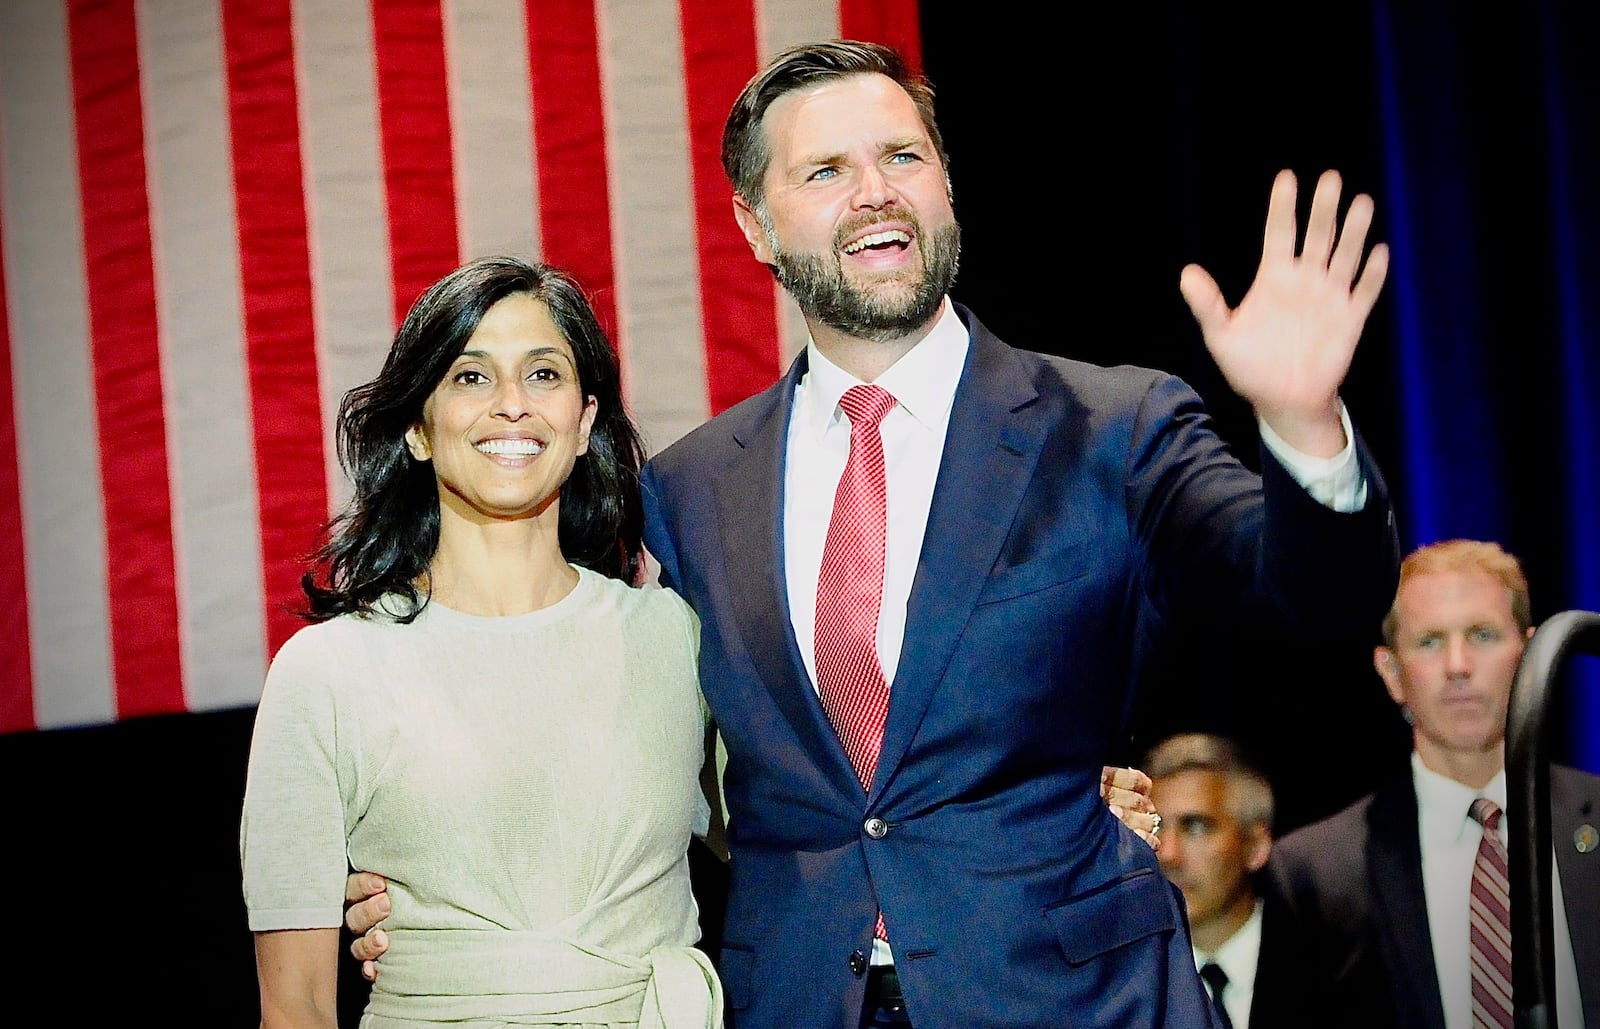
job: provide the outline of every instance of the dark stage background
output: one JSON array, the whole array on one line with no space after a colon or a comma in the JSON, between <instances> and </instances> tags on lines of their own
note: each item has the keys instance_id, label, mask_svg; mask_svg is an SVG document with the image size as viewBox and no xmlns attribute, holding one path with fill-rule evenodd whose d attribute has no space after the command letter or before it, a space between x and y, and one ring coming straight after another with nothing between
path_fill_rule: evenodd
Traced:
<instances>
[{"instance_id":1,"label":"dark stage background","mask_svg":"<svg viewBox=\"0 0 1600 1029\"><path fill-rule=\"evenodd\" d=\"M1060 13L973 20L970 5L924 4L924 65L936 84L966 245L957 295L1012 344L1099 362L1145 364L1181 374L1207 398L1225 435L1254 463L1254 423L1218 378L1176 288L1185 262L1203 263L1235 303L1253 275L1270 181L1280 167L1294 168L1305 190L1325 167L1377 199L1376 237L1395 245L1394 266L1348 380L1347 403L1397 495L1406 546L1461 534L1499 539L1527 562L1538 619L1567 608L1599 609L1595 532L1597 343L1596 256L1596 65L1577 49L1598 36L1592 8L1529 4L1466 12L1451 4L1274 6L1140 5L1085 14L1090 5L1038 5ZM244 1026L257 1020L252 952L238 889L237 825L252 711L137 720L110 727L0 737L9 879L22 902L6 977L8 1016L41 1007L68 1024L97 1024L136 1011L162 1025ZM1184 613L1121 758L1175 728L1234 731L1254 750L1279 787L1282 830L1342 807L1405 761L1407 736L1369 665L1375 626L1330 626L1319 640L1217 604ZM1580 701L1575 682L1551 736L1553 754L1597 771L1594 669Z\"/></svg>"}]
</instances>

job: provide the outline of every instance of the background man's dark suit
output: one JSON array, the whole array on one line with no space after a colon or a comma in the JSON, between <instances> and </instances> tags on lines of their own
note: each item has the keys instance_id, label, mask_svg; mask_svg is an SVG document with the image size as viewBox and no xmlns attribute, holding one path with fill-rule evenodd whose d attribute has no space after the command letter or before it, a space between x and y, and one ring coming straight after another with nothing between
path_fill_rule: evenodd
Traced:
<instances>
[{"instance_id":1,"label":"background man's dark suit","mask_svg":"<svg viewBox=\"0 0 1600 1029\"><path fill-rule=\"evenodd\" d=\"M1304 994L1305 1010L1329 1019L1316 1025L1442 1029L1444 1017L1427 918L1414 786L1409 772L1341 812L1283 836L1275 845L1268 867L1306 938L1314 941L1315 979ZM1587 1025L1600 1027L1600 852L1580 853L1573 845L1573 832L1600 819L1600 777L1562 766L1550 767L1552 835Z\"/></svg>"},{"instance_id":2,"label":"background man's dark suit","mask_svg":"<svg viewBox=\"0 0 1600 1029\"><path fill-rule=\"evenodd\" d=\"M1263 904L1261 937L1256 974L1254 979L1248 1029L1302 1029L1306 1024L1307 1006L1302 985L1310 956L1309 943L1301 932L1270 874L1271 858L1256 878L1256 891Z\"/></svg>"},{"instance_id":3,"label":"background man's dark suit","mask_svg":"<svg viewBox=\"0 0 1600 1029\"><path fill-rule=\"evenodd\" d=\"M882 904L912 1019L926 1026L1204 1025L1209 1018L1177 897L1147 846L1106 812L1096 790L1101 766L1124 735L1138 677L1176 591L1267 591L1307 618L1376 622L1393 592L1399 551L1384 485L1363 453L1371 495L1363 512L1338 515L1313 500L1269 457L1260 479L1225 451L1191 390L1165 374L1135 369L1105 369L1010 349L958 306L971 335L908 609L906 632L873 791L864 794L804 672L787 611L781 524L786 431L804 354L777 385L703 426L652 460L645 470L646 544L661 563L661 581L683 593L702 619L701 681L726 742L732 880L720 964L732 1022L740 1026L855 1025L875 910Z\"/></svg>"}]
</instances>

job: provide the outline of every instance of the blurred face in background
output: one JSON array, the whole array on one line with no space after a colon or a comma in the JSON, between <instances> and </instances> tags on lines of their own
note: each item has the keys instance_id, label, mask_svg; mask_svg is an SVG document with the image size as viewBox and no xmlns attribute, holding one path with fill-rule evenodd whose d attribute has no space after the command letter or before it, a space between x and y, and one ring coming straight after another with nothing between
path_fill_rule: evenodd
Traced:
<instances>
[{"instance_id":1,"label":"blurred face in background","mask_svg":"<svg viewBox=\"0 0 1600 1029\"><path fill-rule=\"evenodd\" d=\"M1474 769L1487 769L1490 777L1503 766L1503 744L1510 690L1527 638L1513 615L1511 590L1488 572L1472 569L1429 571L1406 578L1396 598L1394 644L1375 650L1375 665L1391 697L1407 711L1417 752L1428 768L1472 785L1483 785L1488 779Z\"/></svg>"},{"instance_id":2,"label":"blurred face in background","mask_svg":"<svg viewBox=\"0 0 1600 1029\"><path fill-rule=\"evenodd\" d=\"M1194 938L1203 947L1215 947L1228 938L1252 913L1256 896L1250 876L1264 865L1270 851L1270 834L1266 825L1242 826L1229 807L1227 779L1222 773L1206 769L1189 769L1154 779L1150 800L1163 817L1159 860L1168 877L1183 893Z\"/></svg>"}]
</instances>

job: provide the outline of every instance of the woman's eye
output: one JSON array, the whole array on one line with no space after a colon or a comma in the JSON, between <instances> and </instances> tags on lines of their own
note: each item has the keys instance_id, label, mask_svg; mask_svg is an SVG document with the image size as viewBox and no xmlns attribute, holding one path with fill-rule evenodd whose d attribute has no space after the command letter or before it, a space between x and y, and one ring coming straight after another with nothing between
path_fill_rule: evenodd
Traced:
<instances>
[{"instance_id":1,"label":"woman's eye","mask_svg":"<svg viewBox=\"0 0 1600 1029\"><path fill-rule=\"evenodd\" d=\"M466 369L456 373L452 378L453 382L464 385L473 385L488 381L486 377L479 371L471 369Z\"/></svg>"}]
</instances>

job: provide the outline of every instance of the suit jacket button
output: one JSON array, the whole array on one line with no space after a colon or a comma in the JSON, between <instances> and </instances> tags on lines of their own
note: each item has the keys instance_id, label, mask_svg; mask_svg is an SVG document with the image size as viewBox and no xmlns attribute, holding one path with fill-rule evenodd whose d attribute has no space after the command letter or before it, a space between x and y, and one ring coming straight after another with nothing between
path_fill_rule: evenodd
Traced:
<instances>
[{"instance_id":1,"label":"suit jacket button","mask_svg":"<svg viewBox=\"0 0 1600 1029\"><path fill-rule=\"evenodd\" d=\"M866 820L863 827L867 835L871 838L876 839L880 839L884 838L889 830L888 824L880 818L874 817Z\"/></svg>"},{"instance_id":2,"label":"suit jacket button","mask_svg":"<svg viewBox=\"0 0 1600 1029\"><path fill-rule=\"evenodd\" d=\"M868 966L868 962L866 957L861 950L857 949L851 952L849 959L850 968L853 974L858 977L864 974Z\"/></svg>"}]
</instances>

